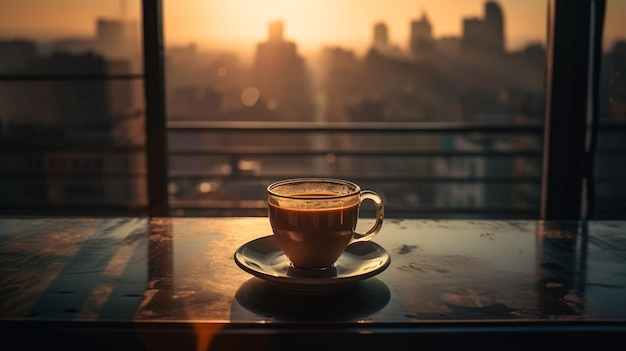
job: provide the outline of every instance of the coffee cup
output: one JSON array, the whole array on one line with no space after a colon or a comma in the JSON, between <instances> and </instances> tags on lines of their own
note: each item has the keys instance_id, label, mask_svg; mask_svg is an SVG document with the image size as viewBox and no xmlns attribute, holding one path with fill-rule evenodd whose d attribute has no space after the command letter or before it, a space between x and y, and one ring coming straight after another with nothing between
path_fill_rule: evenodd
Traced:
<instances>
[{"instance_id":1,"label":"coffee cup","mask_svg":"<svg viewBox=\"0 0 626 351\"><path fill-rule=\"evenodd\" d=\"M383 223L384 207L380 196L372 190L362 190L359 185L346 180L325 178L296 178L275 182L267 187L269 220L275 237L279 245L293 266L300 269L319 270L332 268L347 246L355 242L370 240L380 231ZM372 200L376 208L376 217L373 226L363 234L356 232L360 206L364 200Z\"/></svg>"}]
</instances>

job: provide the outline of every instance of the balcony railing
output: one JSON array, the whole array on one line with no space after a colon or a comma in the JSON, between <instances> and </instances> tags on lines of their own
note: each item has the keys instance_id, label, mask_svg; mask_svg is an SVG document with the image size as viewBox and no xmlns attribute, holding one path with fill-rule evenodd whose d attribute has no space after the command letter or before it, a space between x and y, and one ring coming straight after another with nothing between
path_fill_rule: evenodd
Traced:
<instances>
[{"instance_id":1,"label":"balcony railing","mask_svg":"<svg viewBox=\"0 0 626 351\"><path fill-rule=\"evenodd\" d=\"M539 193L541 181L541 156L542 124L537 122L517 124L491 123L447 123L405 122L383 123L247 122L169 121L168 125L170 165L169 180L173 187L169 205L174 215L266 215L265 188L270 182L291 177L332 177L349 179L380 193L385 200L387 216L408 218L425 217L468 217L537 218L539 209ZM194 141L194 145L184 145L190 139Z\"/></svg>"},{"instance_id":2,"label":"balcony railing","mask_svg":"<svg viewBox=\"0 0 626 351\"><path fill-rule=\"evenodd\" d=\"M168 126L169 143L168 158L169 207L171 215L190 216L266 216L265 188L270 182L291 177L334 177L350 179L383 195L388 218L538 218L540 198L543 125L538 122L519 124L470 123L324 123L244 122L197 122L169 121ZM146 211L146 182L149 175L144 163L144 145L117 145L54 143L45 141L14 140L1 142L0 181L12 190L24 184L30 193L5 194L1 207L3 212L52 213L141 213ZM623 190L626 171L619 160L625 153L623 143L605 142L605 137L619 138L626 129L626 122L601 123L595 182L598 215L607 218L621 218L620 207L626 197ZM49 197L52 191L67 191L61 202ZM91 160L88 165L82 165L83 160Z\"/></svg>"}]
</instances>

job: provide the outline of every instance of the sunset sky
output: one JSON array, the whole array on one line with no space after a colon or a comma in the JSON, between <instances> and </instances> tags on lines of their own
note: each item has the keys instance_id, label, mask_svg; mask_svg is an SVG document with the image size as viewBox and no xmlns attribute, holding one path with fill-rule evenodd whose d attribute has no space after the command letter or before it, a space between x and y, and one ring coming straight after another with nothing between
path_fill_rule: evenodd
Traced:
<instances>
[{"instance_id":1,"label":"sunset sky","mask_svg":"<svg viewBox=\"0 0 626 351\"><path fill-rule=\"evenodd\" d=\"M390 41L403 48L407 46L410 21L421 17L424 11L432 22L435 37L460 36L463 17L483 17L484 0L257 0L163 0L166 45L195 42L202 46L224 47L234 49L252 50L255 44L266 39L268 22L279 20L284 22L286 39L297 42L301 51L306 52L316 50L323 44L335 44L359 49L371 43L373 23L381 21L388 25ZM139 19L141 0L107 0L95 1L73 0L0 0L0 37L33 37L50 39L61 36L92 36L95 29L94 20L98 17L116 18L123 15L130 19ZM515 49L531 41L545 41L547 0L499 0L504 12L507 45L509 49ZM626 37L626 0L608 0L606 35L611 41L615 36Z\"/></svg>"}]
</instances>

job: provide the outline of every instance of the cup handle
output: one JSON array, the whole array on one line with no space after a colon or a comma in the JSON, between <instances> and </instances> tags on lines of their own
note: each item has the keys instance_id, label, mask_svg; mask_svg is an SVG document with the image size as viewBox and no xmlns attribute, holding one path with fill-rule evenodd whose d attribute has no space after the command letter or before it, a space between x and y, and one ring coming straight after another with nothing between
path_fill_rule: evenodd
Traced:
<instances>
[{"instance_id":1,"label":"cup handle","mask_svg":"<svg viewBox=\"0 0 626 351\"><path fill-rule=\"evenodd\" d=\"M360 193L360 201L361 203L366 200L370 200L373 201L376 207L376 219L374 224L367 232L363 234L355 232L353 238L352 242L365 241L369 240L375 236L379 232L382 227L384 215L384 207L381 199L379 195L373 191L367 190L362 190Z\"/></svg>"}]
</instances>

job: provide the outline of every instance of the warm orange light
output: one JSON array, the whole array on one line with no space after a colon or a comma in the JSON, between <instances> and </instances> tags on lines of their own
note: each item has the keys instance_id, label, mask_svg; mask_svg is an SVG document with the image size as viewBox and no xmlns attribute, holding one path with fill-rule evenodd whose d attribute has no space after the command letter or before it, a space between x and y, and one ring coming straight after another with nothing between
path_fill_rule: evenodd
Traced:
<instances>
[{"instance_id":1,"label":"warm orange light","mask_svg":"<svg viewBox=\"0 0 626 351\"><path fill-rule=\"evenodd\" d=\"M260 96L260 90L255 87L249 87L245 89L244 89L241 95L241 100L243 104L244 105L249 107L254 106L257 102Z\"/></svg>"},{"instance_id":2,"label":"warm orange light","mask_svg":"<svg viewBox=\"0 0 626 351\"><path fill-rule=\"evenodd\" d=\"M171 42L185 43L191 41L196 41L205 46L234 49L253 52L256 44L267 39L268 24L280 20L285 24L285 39L296 42L303 53L312 53L324 45L339 45L361 51L371 44L373 24L380 21L388 25L391 43L403 47L408 44L410 22L426 13L433 23L433 33L435 37L450 36L459 36L462 30L462 18L483 15L485 0L441 0L436 2L424 0L331 0L233 0L213 1L195 0L182 3L171 0L164 0L166 38ZM516 1L500 0L506 15L505 31L512 40L523 44L521 40L541 40L545 37L546 5L543 1Z\"/></svg>"},{"instance_id":3,"label":"warm orange light","mask_svg":"<svg viewBox=\"0 0 626 351\"><path fill-rule=\"evenodd\" d=\"M482 16L485 0L385 0L218 0L214 1L198 0L175 1L163 0L164 32L167 44L196 42L204 46L252 51L257 43L267 38L267 24L279 20L285 22L285 38L298 43L301 52L306 53L314 51L324 44L341 45L359 50L370 44L373 24L380 21L387 23L391 43L405 47L409 36L410 21L421 17L425 11L433 24L434 37L461 35L463 17ZM62 36L89 36L95 33L95 19L99 17L141 20L141 0L104 0L95 2L79 0L22 0L18 1L0 0L0 38L32 37L49 39ZM545 40L547 1L496 0L503 7L505 18L505 31L509 48L521 46L532 40ZM626 12L626 2L614 0L607 3L605 34L609 42L616 37L624 37L626 32L626 22L621 20Z\"/></svg>"}]
</instances>

